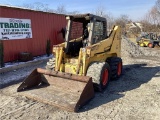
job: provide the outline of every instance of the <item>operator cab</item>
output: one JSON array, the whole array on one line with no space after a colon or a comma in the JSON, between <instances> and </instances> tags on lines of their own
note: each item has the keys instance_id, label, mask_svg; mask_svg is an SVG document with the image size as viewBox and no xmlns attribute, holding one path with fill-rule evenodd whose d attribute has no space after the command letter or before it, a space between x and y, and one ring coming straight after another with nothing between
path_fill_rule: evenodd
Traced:
<instances>
[{"instance_id":1,"label":"operator cab","mask_svg":"<svg viewBox=\"0 0 160 120\"><path fill-rule=\"evenodd\" d=\"M107 38L106 21L106 19L102 17L97 16L90 14L84 14L82 15L78 15L66 16L67 21L68 21L66 29L65 42L65 50L66 54L68 54L74 56L78 55L79 53L80 48L83 48L94 44L98 42Z\"/></svg>"}]
</instances>

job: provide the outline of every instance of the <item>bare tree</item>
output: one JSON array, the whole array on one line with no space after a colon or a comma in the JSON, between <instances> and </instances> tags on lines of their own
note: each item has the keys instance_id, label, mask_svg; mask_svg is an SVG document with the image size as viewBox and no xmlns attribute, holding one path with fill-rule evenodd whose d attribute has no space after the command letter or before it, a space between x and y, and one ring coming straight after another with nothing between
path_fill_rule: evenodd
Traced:
<instances>
[{"instance_id":1,"label":"bare tree","mask_svg":"<svg viewBox=\"0 0 160 120\"><path fill-rule=\"evenodd\" d=\"M157 0L156 3L156 5L155 5L157 9L158 20L158 24L157 27L160 32L160 0Z\"/></svg>"},{"instance_id":2,"label":"bare tree","mask_svg":"<svg viewBox=\"0 0 160 120\"><path fill-rule=\"evenodd\" d=\"M101 5L97 7L95 11L95 14L99 16L106 17L107 17L107 15L106 10L104 6Z\"/></svg>"},{"instance_id":3,"label":"bare tree","mask_svg":"<svg viewBox=\"0 0 160 120\"><path fill-rule=\"evenodd\" d=\"M101 5L99 6L95 9L94 14L99 16L104 17L107 19L107 28L108 30L112 29L112 28L114 24L115 20L113 16L110 12L107 12L105 7Z\"/></svg>"},{"instance_id":4,"label":"bare tree","mask_svg":"<svg viewBox=\"0 0 160 120\"><path fill-rule=\"evenodd\" d=\"M156 32L160 31L160 27L159 29L160 23L160 0L157 0L155 6L154 6L146 13L141 22L143 23L144 29L146 32Z\"/></svg>"},{"instance_id":5,"label":"bare tree","mask_svg":"<svg viewBox=\"0 0 160 120\"><path fill-rule=\"evenodd\" d=\"M157 0L156 3L156 7L158 11L159 16L160 14L160 0Z\"/></svg>"},{"instance_id":6,"label":"bare tree","mask_svg":"<svg viewBox=\"0 0 160 120\"><path fill-rule=\"evenodd\" d=\"M151 22L154 22L152 23L156 25L159 24L160 20L159 22L160 16L158 15L158 11L157 7L153 6L155 7L152 7L152 8L148 14L150 14L151 20Z\"/></svg>"},{"instance_id":7,"label":"bare tree","mask_svg":"<svg viewBox=\"0 0 160 120\"><path fill-rule=\"evenodd\" d=\"M64 5L61 5L57 7L56 12L60 14L66 14L67 12L67 11Z\"/></svg>"},{"instance_id":8,"label":"bare tree","mask_svg":"<svg viewBox=\"0 0 160 120\"><path fill-rule=\"evenodd\" d=\"M124 14L123 15L119 15L121 16L119 17L115 20L115 23L123 28L125 28L125 26L130 20L129 21L129 16Z\"/></svg>"},{"instance_id":9,"label":"bare tree","mask_svg":"<svg viewBox=\"0 0 160 120\"><path fill-rule=\"evenodd\" d=\"M44 4L43 9L44 12L49 12L49 9L48 4Z\"/></svg>"},{"instance_id":10,"label":"bare tree","mask_svg":"<svg viewBox=\"0 0 160 120\"><path fill-rule=\"evenodd\" d=\"M119 17L115 20L115 24L119 26L121 26L122 30L122 34L125 34L126 32L126 24L130 22L132 20L130 20L128 15L122 14L124 15L120 15L120 17Z\"/></svg>"},{"instance_id":11,"label":"bare tree","mask_svg":"<svg viewBox=\"0 0 160 120\"><path fill-rule=\"evenodd\" d=\"M23 7L29 9L34 9L34 5L32 4L23 4L22 8Z\"/></svg>"},{"instance_id":12,"label":"bare tree","mask_svg":"<svg viewBox=\"0 0 160 120\"><path fill-rule=\"evenodd\" d=\"M49 9L45 12L56 13L56 11L52 9L48 8Z\"/></svg>"},{"instance_id":13,"label":"bare tree","mask_svg":"<svg viewBox=\"0 0 160 120\"><path fill-rule=\"evenodd\" d=\"M67 14L74 15L81 13L78 11L74 11L72 12L67 12Z\"/></svg>"},{"instance_id":14,"label":"bare tree","mask_svg":"<svg viewBox=\"0 0 160 120\"><path fill-rule=\"evenodd\" d=\"M34 10L42 11L47 12L53 13L64 14L78 14L79 12L80 11L75 11L69 12L67 11L65 6L63 5L59 5L56 10L52 9L51 10L48 6L48 4L44 4L39 2L37 2L33 4L23 4L23 7L26 8Z\"/></svg>"},{"instance_id":15,"label":"bare tree","mask_svg":"<svg viewBox=\"0 0 160 120\"><path fill-rule=\"evenodd\" d=\"M43 9L45 5L43 3L37 2L35 4L34 2L35 10L43 10Z\"/></svg>"},{"instance_id":16,"label":"bare tree","mask_svg":"<svg viewBox=\"0 0 160 120\"><path fill-rule=\"evenodd\" d=\"M111 14L113 13L108 12L107 17L106 15L107 22L107 26L109 30L113 28L111 27L113 27L115 23L115 19L113 15Z\"/></svg>"},{"instance_id":17,"label":"bare tree","mask_svg":"<svg viewBox=\"0 0 160 120\"><path fill-rule=\"evenodd\" d=\"M39 2L37 2L33 4L23 4L23 6L22 7L34 10L42 11L47 12L51 12L52 13L56 11L54 9L50 9L48 6L48 4L44 4Z\"/></svg>"},{"instance_id":18,"label":"bare tree","mask_svg":"<svg viewBox=\"0 0 160 120\"><path fill-rule=\"evenodd\" d=\"M155 22L156 21L152 19L155 19L151 17L153 17L153 14L152 16L150 11L149 14L148 12L140 22L142 23L144 28L143 27L144 32L156 32L160 31L159 27L159 23Z\"/></svg>"}]
</instances>

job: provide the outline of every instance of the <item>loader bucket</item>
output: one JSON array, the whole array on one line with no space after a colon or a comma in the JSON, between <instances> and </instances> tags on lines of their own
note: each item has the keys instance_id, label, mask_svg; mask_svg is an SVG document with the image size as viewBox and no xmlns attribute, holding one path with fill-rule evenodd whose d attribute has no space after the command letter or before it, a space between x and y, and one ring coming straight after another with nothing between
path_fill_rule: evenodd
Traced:
<instances>
[{"instance_id":1,"label":"loader bucket","mask_svg":"<svg viewBox=\"0 0 160 120\"><path fill-rule=\"evenodd\" d=\"M58 107L65 110L77 112L80 107L81 107L92 98L94 97L94 90L92 80L90 77L85 76L81 76L65 73L53 71L45 70L46 69L37 68L28 76L18 88L17 90L20 94L32 99ZM22 92L19 91L24 91Z\"/></svg>"}]
</instances>

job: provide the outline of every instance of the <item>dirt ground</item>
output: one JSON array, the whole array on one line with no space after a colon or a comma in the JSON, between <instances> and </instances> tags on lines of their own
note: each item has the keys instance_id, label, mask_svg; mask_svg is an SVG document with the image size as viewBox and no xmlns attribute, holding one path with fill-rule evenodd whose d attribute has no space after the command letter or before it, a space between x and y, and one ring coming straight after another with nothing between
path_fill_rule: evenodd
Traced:
<instances>
[{"instance_id":1,"label":"dirt ground","mask_svg":"<svg viewBox=\"0 0 160 120\"><path fill-rule=\"evenodd\" d=\"M160 118L160 74L160 50L154 49L140 48L130 42L126 39L123 39L122 43L122 47L123 71L123 75L119 79L115 81L111 81L107 89L102 93L96 92L95 96L89 103L82 107L78 113L74 113L61 110L55 107L35 101L29 99L23 96L19 95L16 90L20 83L8 86L0 89L0 119L3 120L15 119L22 120L28 119L29 120L33 120L37 119L42 120L48 119L49 120L96 120L143 120L159 120ZM14 70L14 75L23 73L35 68L38 67L37 65L29 68L25 68L15 71ZM13 74L11 73L5 73L0 76L7 79L9 78L8 74ZM39 66L44 68L45 63L41 63Z\"/></svg>"}]
</instances>

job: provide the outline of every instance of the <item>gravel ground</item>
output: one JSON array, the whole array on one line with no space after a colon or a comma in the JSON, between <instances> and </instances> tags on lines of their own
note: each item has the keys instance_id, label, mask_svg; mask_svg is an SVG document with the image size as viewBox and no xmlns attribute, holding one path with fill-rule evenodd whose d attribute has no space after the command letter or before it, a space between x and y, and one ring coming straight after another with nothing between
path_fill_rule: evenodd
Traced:
<instances>
[{"instance_id":1,"label":"gravel ground","mask_svg":"<svg viewBox=\"0 0 160 120\"><path fill-rule=\"evenodd\" d=\"M34 63L30 64L29 65L29 66L24 67L20 69L14 69L8 72L0 73L0 79L1 77L0 82L0 89L6 86L14 84L19 82L25 79L31 72L32 71L37 68L40 67L40 68L44 68L46 63L50 57L48 58L46 58L41 60L37 60L37 63L36 61L35 63L36 59L35 61L34 59ZM9 63L13 65L9 66L6 67L13 67L17 65L17 64L14 63L12 64L13 63ZM24 64L26 63L21 63Z\"/></svg>"},{"instance_id":2,"label":"gravel ground","mask_svg":"<svg viewBox=\"0 0 160 120\"><path fill-rule=\"evenodd\" d=\"M160 51L156 49L141 48L132 43L126 38L122 40L122 57L124 66L123 73L122 77L115 81L111 81L107 89L102 93L97 92L94 97L88 104L81 108L79 112L75 113L64 111L52 106L28 99L25 97L18 95L20 94L15 91L20 84L16 84L8 87L3 86L4 88L0 90L1 99L0 100L0 119L4 120L13 119L11 120L17 119L19 120L24 119L33 120L37 119L42 120L46 119L51 120L70 120L74 119L85 120L130 120L143 120L141 119L150 120L159 120L160 116L160 80L160 63L159 59ZM30 71L38 67L45 67L45 62L38 65L29 67L6 73L0 76L5 80L11 79L17 77L17 79L24 76L29 74Z\"/></svg>"}]
</instances>

